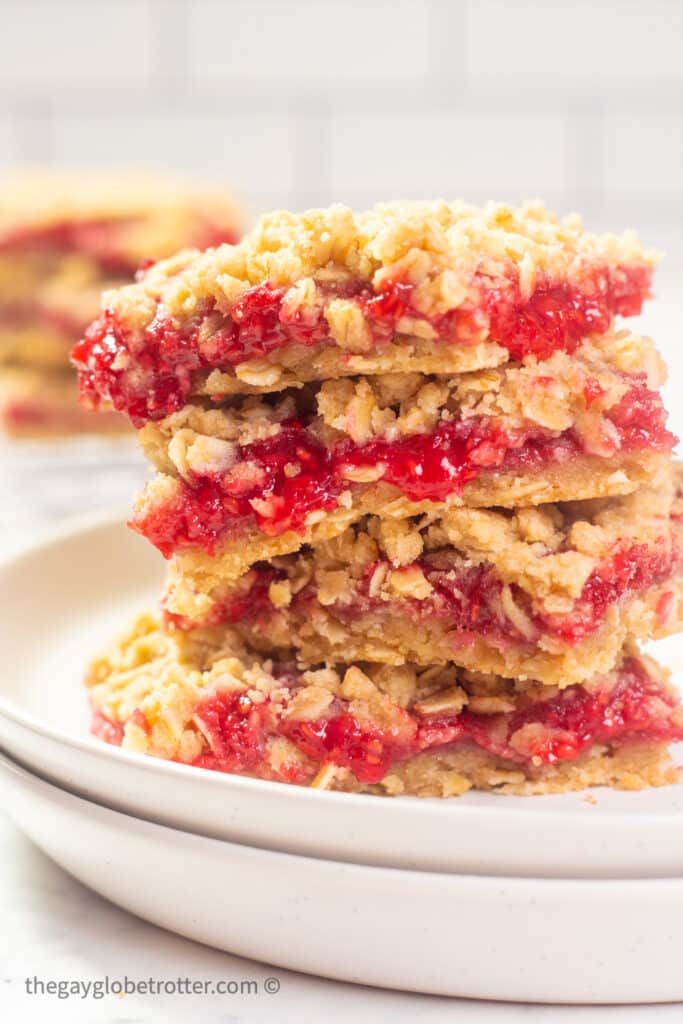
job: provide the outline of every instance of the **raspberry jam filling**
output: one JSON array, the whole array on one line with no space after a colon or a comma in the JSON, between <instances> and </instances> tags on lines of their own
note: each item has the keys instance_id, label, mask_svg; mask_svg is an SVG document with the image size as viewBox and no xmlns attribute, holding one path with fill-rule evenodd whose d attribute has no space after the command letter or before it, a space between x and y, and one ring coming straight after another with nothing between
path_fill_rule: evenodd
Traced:
<instances>
[{"instance_id":1,"label":"raspberry jam filling","mask_svg":"<svg viewBox=\"0 0 683 1024\"><path fill-rule=\"evenodd\" d=\"M244 526L253 525L267 536L276 536L288 530L303 531L311 513L330 511L338 506L339 496L359 468L375 469L378 480L395 486L410 499L440 501L458 492L485 469L540 471L554 463L568 463L583 451L578 437L571 429L558 436L545 431L507 431L492 420L472 418L449 421L432 433L413 435L394 441L378 439L359 447L346 440L326 449L301 420L284 421L276 436L241 447L240 459L224 477L198 476L192 485L180 481L173 497L160 503L151 503L130 522L134 529L146 536L167 558L178 548L197 545L213 555L217 541ZM659 395L637 381L608 416L618 437L618 444L612 439L613 450L671 450L677 440L665 429L665 414Z\"/></svg>"},{"instance_id":2,"label":"raspberry jam filling","mask_svg":"<svg viewBox=\"0 0 683 1024\"><path fill-rule=\"evenodd\" d=\"M93 711L91 719L91 732L100 739L112 745L121 745L123 741L124 729L120 723L115 723L98 711Z\"/></svg>"},{"instance_id":3,"label":"raspberry jam filling","mask_svg":"<svg viewBox=\"0 0 683 1024\"><path fill-rule=\"evenodd\" d=\"M341 297L358 304L375 347L381 347L402 331L410 331L410 319L428 323L439 343L472 345L490 338L507 349L514 360L531 355L543 360L559 349L573 352L583 337L608 330L613 315L636 316L650 290L651 270L644 266L594 268L579 284L540 282L530 298L521 293L517 269L511 268L508 276L493 279L478 271L472 279L470 293L477 296L449 313L429 317L420 311L415 285L399 280L384 280L376 291L365 281L317 285L317 300L306 308L288 301L291 290L262 283L246 289L216 326L217 312L212 308L202 310L193 321L181 327L161 311L140 335L134 332L110 309L91 325L71 355L79 372L82 402L94 407L103 399L129 415L136 427L181 409L191 391L194 371L229 368L244 361L263 358L284 345L315 347L334 344L324 310L329 300Z\"/></svg>"},{"instance_id":4,"label":"raspberry jam filling","mask_svg":"<svg viewBox=\"0 0 683 1024\"><path fill-rule=\"evenodd\" d=\"M606 617L608 608L627 594L636 594L645 591L649 588L662 586L681 570L681 552L676 544L668 545L664 539L660 547L653 549L645 544L629 545L623 542L617 544L612 552L589 577L580 596L570 614L561 616L546 613L538 618L540 627L571 644L576 644L593 632Z\"/></svg>"},{"instance_id":5,"label":"raspberry jam filling","mask_svg":"<svg viewBox=\"0 0 683 1024\"><path fill-rule=\"evenodd\" d=\"M271 584L286 579L286 572L273 568L264 562L251 569L240 578L239 587L223 599L212 604L210 611L199 620L183 616L168 609L166 596L162 597L160 604L165 629L169 632L175 630L188 631L201 627L211 627L221 625L260 622L267 623L274 611L269 592Z\"/></svg>"},{"instance_id":6,"label":"raspberry jam filling","mask_svg":"<svg viewBox=\"0 0 683 1024\"><path fill-rule=\"evenodd\" d=\"M514 620L509 617L501 597L504 584L491 565L472 566L461 571L452 571L436 568L425 561L416 562L433 588L433 594L422 600L402 598L412 616L419 620L436 619L446 622L449 632L454 629L463 643L483 635L502 647L514 643L536 643L541 635L550 635L574 646L597 630L606 617L608 609L626 596L640 593L668 582L681 567L681 557L678 550L664 540L660 547L618 542L613 550L592 573L570 611L560 614L550 614L539 608L530 596L516 584L509 585L510 597L516 609ZM386 602L370 597L369 588L375 565L368 566L359 588L357 602L349 608L343 605L333 611L338 618L355 617L387 608Z\"/></svg>"},{"instance_id":7,"label":"raspberry jam filling","mask_svg":"<svg viewBox=\"0 0 683 1024\"><path fill-rule=\"evenodd\" d=\"M319 510L327 511L336 507L341 484L335 478L330 453L296 420L285 421L276 436L241 447L241 460L221 479L201 477L194 488L182 483L173 499L154 506L131 521L132 527L152 541L167 558L178 548L199 545L212 555L218 539L246 522L256 522L260 530L270 537L291 530L303 531L308 515Z\"/></svg>"},{"instance_id":8,"label":"raspberry jam filling","mask_svg":"<svg viewBox=\"0 0 683 1024\"><path fill-rule=\"evenodd\" d=\"M661 684L649 677L639 659L629 658L621 665L616 686L592 691L576 684L548 700L535 702L508 713L484 714L467 711L426 716L396 708L390 728L354 716L345 702L335 697L328 716L311 721L288 718L266 698L257 703L245 693L213 693L202 700L195 713L211 749L194 763L200 767L294 783L308 783L321 766L329 764L349 769L361 783L378 784L395 765L423 752L451 748L462 742L470 743L492 755L533 770L572 760L599 742L617 746L630 741L670 741L683 739L683 725L674 699ZM269 744L278 737L286 737L309 761L302 763L293 759L276 769L268 758ZM96 714L92 727L94 733L109 743L121 743L122 729ZM297 693L296 679L284 676L283 686L291 680L290 697Z\"/></svg>"},{"instance_id":9,"label":"raspberry jam filling","mask_svg":"<svg viewBox=\"0 0 683 1024\"><path fill-rule=\"evenodd\" d=\"M406 614L417 623L442 621L450 634L456 633L458 645L465 645L482 636L503 649L511 644L537 643L541 635L550 635L574 646L596 631L604 620L610 607L626 597L664 586L682 568L681 552L664 537L660 545L616 543L612 551L592 573L570 611L554 615L538 608L532 598L516 584L509 585L510 595L517 610L514 622L508 615L501 594L505 585L492 565L484 564L458 569L437 568L427 560L416 561L403 569L419 568L431 585L432 593L426 598L394 597L391 602L371 595L372 580L378 568L392 571L388 563L374 562L367 565L362 577L356 582L352 597L325 604L340 622L362 621L369 615ZM285 573L262 563L250 570L249 587L216 603L202 623L165 611L167 628L190 630L197 627L231 623L267 623L275 611L268 597L270 584L286 577ZM298 616L307 616L317 604L316 583L310 583L296 595L290 609ZM663 622L674 595L672 591L665 591L658 599L656 614Z\"/></svg>"}]
</instances>

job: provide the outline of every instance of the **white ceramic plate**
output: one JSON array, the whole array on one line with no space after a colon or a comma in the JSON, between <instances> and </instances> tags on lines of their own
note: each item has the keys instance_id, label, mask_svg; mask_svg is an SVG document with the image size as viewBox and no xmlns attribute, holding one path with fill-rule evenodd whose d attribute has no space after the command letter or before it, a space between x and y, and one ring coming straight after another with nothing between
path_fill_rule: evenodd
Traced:
<instances>
[{"instance_id":1,"label":"white ceramic plate","mask_svg":"<svg viewBox=\"0 0 683 1024\"><path fill-rule=\"evenodd\" d=\"M385 799L314 791L213 773L123 752L89 737L87 703L81 683L84 662L138 611L158 599L162 575L162 561L150 545L115 521L63 531L0 567L2 672L0 680L0 744L14 759L60 785L103 804L188 831L270 849L360 863L462 873L554 877L634 877L683 875L683 785L639 793L594 791L596 804L587 802L583 794L530 798L509 798L479 793L452 800ZM680 660L681 645L669 640L658 647Z\"/></svg>"},{"instance_id":2,"label":"white ceramic plate","mask_svg":"<svg viewBox=\"0 0 683 1024\"><path fill-rule=\"evenodd\" d=\"M75 797L0 759L0 796L14 821L59 865L110 900L156 924L212 946L289 969L364 984L446 995L539 1002L627 1003L683 1000L683 984L677 940L683 908L683 880L589 881L539 880L441 874L364 866L276 853L211 839L145 822Z\"/></svg>"}]
</instances>

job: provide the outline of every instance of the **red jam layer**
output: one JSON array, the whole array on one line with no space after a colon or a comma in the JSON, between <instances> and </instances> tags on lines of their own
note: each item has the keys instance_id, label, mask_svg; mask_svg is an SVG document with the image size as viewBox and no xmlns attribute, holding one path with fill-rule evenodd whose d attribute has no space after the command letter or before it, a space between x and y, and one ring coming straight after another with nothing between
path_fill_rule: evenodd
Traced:
<instances>
[{"instance_id":1,"label":"red jam layer","mask_svg":"<svg viewBox=\"0 0 683 1024\"><path fill-rule=\"evenodd\" d=\"M512 360L531 355L543 360L559 349L572 352L586 335L606 332L614 315L638 315L651 287L651 269L642 266L594 268L579 284L541 282L530 298L522 297L516 269L511 269L509 276L493 279L479 272L474 275L471 291L480 297L440 317L425 317L414 303L415 286L400 280L384 280L376 291L363 281L318 285L319 302L304 311L287 304L288 290L265 283L248 288L238 297L223 325L207 339L202 328L217 316L213 308L204 309L191 324L180 327L161 312L140 336L133 333L110 309L94 322L73 350L72 359L79 372L82 401L91 407L104 399L120 411L125 411L137 427L181 409L192 389L192 374L196 371L230 367L247 360L263 358L286 344L317 347L333 343L324 313L327 300L341 296L356 302L367 320L376 348L386 344L397 332L402 317L428 321L443 344L471 345L490 338L509 350Z\"/></svg>"},{"instance_id":2,"label":"red jam layer","mask_svg":"<svg viewBox=\"0 0 683 1024\"><path fill-rule=\"evenodd\" d=\"M270 583L286 579L286 573L264 564L251 570L241 578L239 591L214 604L208 614L200 621L176 614L166 608L166 599L162 597L161 606L163 616L164 628L170 632L174 630L189 631L197 628L259 621L266 623L273 614L274 609L269 594Z\"/></svg>"},{"instance_id":3,"label":"red jam layer","mask_svg":"<svg viewBox=\"0 0 683 1024\"><path fill-rule=\"evenodd\" d=\"M592 573L569 613L553 615L538 611L529 595L515 584L510 587L515 602L524 612L536 633L536 639L542 635L551 635L574 646L596 631L605 618L608 608L627 595L640 593L669 581L681 565L680 553L671 545L664 542L659 548L645 545L618 543L613 551ZM450 573L421 562L420 566L434 590L434 596L424 601L410 601L413 611L421 616L445 619L450 629L454 629L465 639L483 635L500 644L535 642L533 637L525 636L505 614L500 599L503 583L491 565L474 566L460 573Z\"/></svg>"},{"instance_id":4,"label":"red jam layer","mask_svg":"<svg viewBox=\"0 0 683 1024\"><path fill-rule=\"evenodd\" d=\"M681 553L676 544L669 545L664 541L655 549L645 544L629 545L623 542L617 544L612 552L589 577L580 596L569 615L560 616L544 615L538 617L539 626L545 631L550 632L571 644L576 644L592 633L605 618L608 608L627 594L636 594L664 584L681 570Z\"/></svg>"},{"instance_id":5,"label":"red jam layer","mask_svg":"<svg viewBox=\"0 0 683 1024\"><path fill-rule=\"evenodd\" d=\"M626 596L664 585L680 570L682 561L679 550L663 537L660 546L619 543L590 576L570 612L553 615L537 611L530 596L515 584L511 586L512 596L535 630L535 636L522 635L515 624L505 615L500 598L504 584L491 565L484 564L460 570L437 569L427 561L412 563L421 569L433 588L433 593L427 599L397 598L393 601L418 622L435 619L445 622L449 631L455 633L461 647L483 636L499 647L536 642L541 635L551 635L573 646L595 632L605 619L608 608ZM266 623L275 612L268 596L269 584L285 577L285 573L263 564L251 570L251 587L213 606L209 618L200 623L204 626L225 623ZM340 621L355 621L375 612L392 614L391 605L370 595L370 582L380 562L369 563L357 584L352 603L331 604L330 609ZM295 597L295 608L301 616L316 604L316 586L312 582ZM197 628L198 622L165 612L168 627L186 630ZM663 621L674 594L669 590L660 597L656 612Z\"/></svg>"},{"instance_id":6,"label":"red jam layer","mask_svg":"<svg viewBox=\"0 0 683 1024\"><path fill-rule=\"evenodd\" d=\"M276 436L241 447L239 462L222 478L200 477L193 486L180 482L174 497L161 504L153 504L131 521L132 527L149 539L168 558L176 549L198 545L212 555L218 540L251 523L270 537L291 530L302 532L310 512L336 509L340 492L350 486L343 472L352 467L384 466L381 480L395 486L410 499L440 501L459 491L483 470L498 469L537 472L552 464L571 462L582 450L572 430L560 435L504 430L492 421L473 419L449 421L432 433L415 435L391 442L379 439L360 447L346 440L328 450L300 420L285 421ZM609 415L618 432L622 450L671 450L677 439L665 429L666 415L659 396L638 381Z\"/></svg>"},{"instance_id":7,"label":"red jam layer","mask_svg":"<svg viewBox=\"0 0 683 1024\"><path fill-rule=\"evenodd\" d=\"M532 643L542 635L551 635L571 645L577 644L595 631L605 619L608 608L627 595L640 593L669 581L680 566L680 554L672 545L664 543L659 547L644 545L618 543L613 551L592 573L569 613L553 615L538 611L529 595L515 584L511 586L513 600L524 613L536 634L536 638L523 635L515 624L505 615L500 598L504 584L491 565L478 565L457 573L432 567L428 562L418 562L434 591L434 595L424 601L410 600L411 610L421 617L435 617L446 621L449 629L457 631L463 641L482 635L503 646L510 643ZM368 596L366 600L369 604L383 606Z\"/></svg>"},{"instance_id":8,"label":"red jam layer","mask_svg":"<svg viewBox=\"0 0 683 1024\"><path fill-rule=\"evenodd\" d=\"M112 745L121 745L123 741L124 729L120 723L115 723L99 712L93 711L91 719L91 732L100 739Z\"/></svg>"},{"instance_id":9,"label":"red jam layer","mask_svg":"<svg viewBox=\"0 0 683 1024\"><path fill-rule=\"evenodd\" d=\"M353 716L344 702L336 699L327 717L312 721L290 720L279 715L267 699L257 704L245 693L216 693L204 699L196 713L212 750L194 763L210 769L296 783L307 783L322 765L331 764L349 769L361 783L374 784L380 782L394 765L424 752L468 742L496 757L533 769L572 760L597 743L619 744L635 740L666 741L683 740L683 725L679 723L674 699L660 684L649 677L639 659L628 659L621 667L616 687L591 691L573 685L551 699L508 714L486 715L465 711L424 717L404 710L390 729L383 729ZM268 743L280 735L285 737L310 759L309 764L287 763L276 772L267 762ZM92 730L109 743L121 743L121 729L97 715Z\"/></svg>"}]
</instances>

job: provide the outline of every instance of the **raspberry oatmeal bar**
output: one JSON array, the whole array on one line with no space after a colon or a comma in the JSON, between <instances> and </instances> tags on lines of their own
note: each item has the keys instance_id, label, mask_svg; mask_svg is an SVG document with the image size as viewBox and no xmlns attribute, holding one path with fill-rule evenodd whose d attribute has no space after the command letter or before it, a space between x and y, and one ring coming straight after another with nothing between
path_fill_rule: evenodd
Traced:
<instances>
[{"instance_id":1,"label":"raspberry oatmeal bar","mask_svg":"<svg viewBox=\"0 0 683 1024\"><path fill-rule=\"evenodd\" d=\"M101 290L130 282L141 263L170 256L184 246L207 246L237 239L237 212L233 200L222 193L140 175L71 175L26 172L0 184L0 364L13 367L45 370L47 391L53 383L52 370L69 371L69 350L97 311ZM108 421L78 417L75 410L69 420L72 430L79 430L85 422L91 429L107 429Z\"/></svg>"},{"instance_id":2,"label":"raspberry oatmeal bar","mask_svg":"<svg viewBox=\"0 0 683 1024\"><path fill-rule=\"evenodd\" d=\"M302 672L289 661L263 660L223 630L167 635L153 616L142 616L120 643L92 664L88 677L95 735L127 749L216 770L288 783L357 792L457 796L471 787L513 793L545 793L604 784L630 789L673 782L677 776L665 747L669 741L683 739L683 711L664 671L652 660L627 647L612 671L561 691L534 683L523 684L446 665L425 668L351 664L335 665Z\"/></svg>"},{"instance_id":3,"label":"raspberry oatmeal bar","mask_svg":"<svg viewBox=\"0 0 683 1024\"><path fill-rule=\"evenodd\" d=\"M136 425L177 412L191 395L267 392L310 381L384 372L457 373L500 366L511 360L544 359L559 351L571 354L585 336L607 332L615 315L636 315L649 292L656 254L643 250L634 234L596 236L584 231L577 216L560 222L538 202L516 209L500 203L478 209L459 202L402 202L382 205L359 216L341 205L297 215L281 212L264 217L241 244L200 255L188 252L151 268L138 284L106 295L103 313L73 352L85 403L96 405L103 399L128 414Z\"/></svg>"},{"instance_id":4,"label":"raspberry oatmeal bar","mask_svg":"<svg viewBox=\"0 0 683 1024\"><path fill-rule=\"evenodd\" d=\"M659 392L660 364L649 342L619 333L585 344L572 357L558 352L545 361L465 374L454 378L401 374L339 380L267 397L234 398L217 409L194 403L158 423L148 423L141 432L142 447L159 471L138 501L132 525L156 544L166 557L176 552L178 569L190 577L239 576L252 562L296 550L303 544L333 537L367 512L394 518L443 512L454 505L507 507L627 493L665 464L676 439L667 430ZM650 366L650 376L620 368L629 361Z\"/></svg>"},{"instance_id":5,"label":"raspberry oatmeal bar","mask_svg":"<svg viewBox=\"0 0 683 1024\"><path fill-rule=\"evenodd\" d=\"M148 268L135 283L104 295L101 314L72 351L85 407L113 406L132 420L155 474L136 502L131 524L171 562L160 613L141 616L124 638L90 666L88 677L95 735L113 744L197 767L297 785L386 795L453 796L472 788L524 795L608 785L632 789L677 781L667 745L683 738L683 712L665 671L634 645L683 626L683 472L671 464L674 445L660 393L666 370L652 342L618 326L615 318L637 314L649 293L655 257L633 234L592 236L575 216L560 221L540 205L471 207L460 202L396 202L357 215L344 207L267 215L240 244L181 254Z\"/></svg>"},{"instance_id":6,"label":"raspberry oatmeal bar","mask_svg":"<svg viewBox=\"0 0 683 1024\"><path fill-rule=\"evenodd\" d=\"M408 663L424 666L452 662L463 667L564 687L611 670L628 635L644 639L680 630L683 613L683 475L678 467L676 500L669 471L657 482L623 498L501 510L453 508L440 517L394 520L370 515L336 537L294 554L259 563L236 581L196 592L172 567L165 603L167 626L187 630L203 624L229 623L248 643L270 654L294 645L300 665L308 666L348 659L397 665Z\"/></svg>"}]
</instances>

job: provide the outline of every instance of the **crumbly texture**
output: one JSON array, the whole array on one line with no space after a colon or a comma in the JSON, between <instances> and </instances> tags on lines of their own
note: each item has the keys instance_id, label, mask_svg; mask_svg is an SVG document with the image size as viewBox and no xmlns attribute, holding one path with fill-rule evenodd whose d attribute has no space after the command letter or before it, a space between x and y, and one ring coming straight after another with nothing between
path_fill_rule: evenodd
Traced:
<instances>
[{"instance_id":1,"label":"crumbly texture","mask_svg":"<svg viewBox=\"0 0 683 1024\"><path fill-rule=\"evenodd\" d=\"M630 493L664 464L674 437L662 429L664 415L656 388L664 378L661 362L648 341L620 332L586 342L573 357L561 352L540 363L450 377L398 374L331 381L273 396L237 398L214 409L198 401L157 423L148 423L139 433L144 452L159 472L138 500L133 523L153 541L147 523L162 524L206 482L221 493L254 496L210 549L216 555L217 575L239 575L253 561L297 550L304 544L335 536L360 516L372 512L396 519L425 512L440 513L453 505L510 507ZM327 479L323 511L316 496L296 529L271 529L267 520L286 504L287 479L310 479L310 458L299 454L301 441ZM433 458L434 491L412 491L407 467L421 459L427 467L440 432L439 448L456 468L446 474ZM263 474L278 456L278 444L287 455L286 479L262 487ZM403 478L387 479L386 457L396 450L404 463ZM632 408L638 408L642 430L631 431ZM630 372L634 365L649 367L649 377ZM198 552L197 570L210 572L210 567ZM183 568L188 567L194 553L180 552ZM249 519L253 508L262 518L258 525ZM537 442L544 446L540 462L534 454ZM520 449L520 462L504 461ZM523 458L526 445L533 456L527 463ZM649 416L655 429L644 430ZM411 448L415 438L422 448Z\"/></svg>"},{"instance_id":2,"label":"crumbly texture","mask_svg":"<svg viewBox=\"0 0 683 1024\"><path fill-rule=\"evenodd\" d=\"M262 358L245 360L230 370L213 369L195 374L192 391L194 396L210 396L219 400L225 396L238 395L265 394L300 387L307 383L321 381L336 381L347 377L405 373L429 375L466 373L487 368L493 369L507 363L509 358L507 351L493 341L481 341L466 347L446 346L441 342L405 336L401 336L367 355L350 353L337 346L310 349L295 345L281 347L277 352Z\"/></svg>"},{"instance_id":3,"label":"crumbly texture","mask_svg":"<svg viewBox=\"0 0 683 1024\"><path fill-rule=\"evenodd\" d=\"M171 561L171 593L179 580L196 596L204 610L213 599L213 592L220 589L227 580L235 580L255 563L298 551L305 545L314 545L343 533L348 526L370 513L388 519L404 519L422 514L441 515L453 504L471 507L513 507L517 505L546 504L629 493L646 483L666 467L666 455L616 456L606 467L603 460L593 457L577 458L571 466L551 466L532 476L492 471L465 487L461 496L450 503L408 500L393 486L380 483L344 492L343 503L337 510L325 514L301 531L288 530L275 536L266 536L255 525L246 523L217 545L211 554L196 545L177 550ZM157 475L136 502L132 524L164 508L176 496L181 485L176 478Z\"/></svg>"},{"instance_id":4,"label":"crumbly texture","mask_svg":"<svg viewBox=\"0 0 683 1024\"><path fill-rule=\"evenodd\" d=\"M404 764L396 766L380 784L361 787L350 773L337 780L331 788L347 792L367 792L382 796L414 795L420 797L442 798L461 795L471 789L488 791L503 795L529 796L554 794L597 787L607 787L623 790L639 790L678 783L680 771L673 761L666 745L661 743L640 743L616 748L598 746L581 755L575 760L544 768L542 772L525 772L472 746L438 753L423 754Z\"/></svg>"},{"instance_id":5,"label":"crumbly texture","mask_svg":"<svg viewBox=\"0 0 683 1024\"><path fill-rule=\"evenodd\" d=\"M329 381L271 397L234 398L214 409L197 401L160 421L149 423L139 432L144 453L160 471L192 479L228 465L231 449L220 441L244 446L276 435L282 423L295 417L306 421L313 436L327 447L349 440L360 446L376 439L395 441L417 434L429 433L453 420L485 420L512 432L533 429L559 433L572 429L588 454L611 455L618 444L608 417L631 387L643 379L649 389L658 390L666 379L665 367L651 340L621 330L587 340L573 356L560 351L548 359L525 366L515 365L454 376L425 376L419 373L399 373Z\"/></svg>"},{"instance_id":6,"label":"crumbly texture","mask_svg":"<svg viewBox=\"0 0 683 1024\"><path fill-rule=\"evenodd\" d=\"M506 390L500 383L507 381L507 394L499 395L503 402L510 402L516 382L522 389L517 405L529 398L531 381L544 374L554 380L546 393L545 404L557 403L559 420L568 403L580 392L587 375L605 376L608 389L614 386L616 374L644 373L650 387L657 389L666 379L666 368L651 339L620 329L612 328L603 334L587 335L575 353L558 352L548 360L527 359L506 374L510 354L492 341L481 341L465 347L449 346L439 342L416 338L389 342L380 350L367 354L354 354L332 347L319 350L296 347L278 353L278 365L274 366L272 358L240 362L230 374L217 369L197 377L194 393L218 399L237 394L264 394L281 391L310 382L322 381L320 392L331 409L354 398L356 406L369 406L368 396L375 388L371 382L383 379L388 383L374 396L374 404L388 405L392 378L402 394L397 397L405 402L409 390L419 391L423 377L433 375L443 380L454 374L463 375L463 389L470 387L469 403ZM421 404L431 404L428 391L412 412L416 415ZM368 387L345 378L369 377Z\"/></svg>"},{"instance_id":7,"label":"crumbly texture","mask_svg":"<svg viewBox=\"0 0 683 1024\"><path fill-rule=\"evenodd\" d=\"M302 666L350 658L396 665L454 663L465 667L521 679L535 678L552 685L567 686L611 669L628 635L641 640L667 635L683 628L683 533L681 526L680 469L676 469L677 496L670 471L628 497L511 510L452 508L441 517L395 520L369 516L336 537L289 556L272 559L210 593L196 591L172 569L164 606L184 629L210 621L227 621L259 649L270 652L294 646Z\"/></svg>"},{"instance_id":8,"label":"crumbly texture","mask_svg":"<svg viewBox=\"0 0 683 1024\"><path fill-rule=\"evenodd\" d=\"M474 741L454 742L444 732L434 748L387 764L378 781L366 781L357 767L327 761L321 765L298 738L316 723L339 715L351 717L374 751L381 736L396 738L416 721L429 729L443 728L444 716L458 716L465 709L495 735L503 729L507 715L553 698L557 691L533 683L521 684L480 673L463 672L450 665L421 670L413 666L346 665L293 674L251 653L230 631L202 631L189 635L165 635L154 616L142 615L122 639L91 664L87 678L97 734L132 751L223 770L236 770L234 757L241 758L249 774L323 788L390 795L457 796L472 787L507 793L544 793L606 784L631 789L674 782L677 777L663 741L644 736L636 742L597 743L575 756L545 763L530 752L553 738L553 727L526 724L508 738L508 757L480 747ZM661 697L648 697L653 722L664 718L679 730L683 720L665 671L630 647L613 673L592 679L585 689L588 695L615 692L628 666L635 667ZM205 709L218 694L217 712ZM244 760L258 747L258 761Z\"/></svg>"},{"instance_id":9,"label":"crumbly texture","mask_svg":"<svg viewBox=\"0 0 683 1024\"><path fill-rule=\"evenodd\" d=\"M103 295L103 308L116 324L118 352L116 373L135 389L150 371L150 360L139 357L162 319L169 330L190 340L178 349L185 367L189 350L196 352L192 385L182 384L183 393L223 395L278 390L308 381L387 372L457 373L502 365L510 359L490 298L505 296L517 312L538 295L554 295L553 288L574 288L589 300L606 289L624 290L629 273L642 275L644 296L657 254L643 249L633 233L598 236L585 231L577 215L559 220L536 201L517 208L496 202L479 209L460 202L401 202L380 205L360 215L341 205L295 215L281 210L264 216L239 245L221 247L203 254L188 252L153 266L139 283ZM258 323L246 331L244 351L221 358L221 331L229 324L244 324L253 316ZM636 311L615 298L601 312L599 332L608 328L610 314ZM171 373L177 370L165 344L157 354ZM113 400L108 384L95 384L102 398ZM397 301L386 299L392 288L398 288ZM270 337L261 337L266 316ZM84 371L90 358L83 356Z\"/></svg>"},{"instance_id":10,"label":"crumbly texture","mask_svg":"<svg viewBox=\"0 0 683 1024\"><path fill-rule=\"evenodd\" d=\"M531 294L540 276L554 282L575 278L579 280L592 265L654 266L658 254L642 248L634 232L598 236L585 231L580 218L575 214L560 221L537 201L518 208L495 202L480 209L463 203L405 201L382 204L360 215L341 205L295 214L280 210L264 216L238 246L220 248L208 254L187 253L153 268L139 285L106 297L104 302L124 315L129 324L139 329L147 320L151 304L161 302L173 318L186 319L209 298L226 311L245 288L267 281L276 286L297 284L303 302L315 280L336 281L349 277L379 282L408 275L411 282L421 285L418 308L424 312L446 312L463 302L474 273L483 269L491 276L512 264L520 272L526 294Z\"/></svg>"},{"instance_id":11,"label":"crumbly texture","mask_svg":"<svg viewBox=\"0 0 683 1024\"><path fill-rule=\"evenodd\" d=\"M264 624L242 626L240 631L247 635L253 645L267 652L276 652L289 642L297 648L299 663L303 666L347 658L402 666L410 659L422 665L453 663L473 670L514 676L522 680L539 679L547 685L570 686L611 669L627 637L643 640L658 638L683 630L682 586L679 578L663 586L650 588L646 594L613 606L596 630L574 645L541 633L533 643L514 638L507 642L488 639L473 629L469 635L409 612L369 612L359 621L341 623L334 613L316 606L307 617L303 607L298 615L279 612ZM666 619L660 624L657 609L664 598L668 602Z\"/></svg>"},{"instance_id":12,"label":"crumbly texture","mask_svg":"<svg viewBox=\"0 0 683 1024\"><path fill-rule=\"evenodd\" d=\"M130 416L157 474L137 502L132 524L171 558L163 625L144 615L125 638L93 664L88 675L96 735L126 748L203 767L320 788L395 795L450 796L473 787L513 793L555 792L601 784L637 788L676 780L664 740L683 739L683 716L662 670L631 647L628 635L660 635L681 627L681 606L669 456L675 440L666 430L659 394L665 370L651 342L614 328L613 317L639 313L656 257L632 236L590 236L576 217L560 222L540 205L474 207L440 202L385 204L359 216L344 208L265 216L240 245L180 254L147 270L135 284L105 294L102 313L72 352L85 405L107 401ZM578 641L537 626L570 614L621 544L652 569L599 609ZM450 628L446 616L424 613L439 572L457 587L459 573L483 569L496 575L487 599L495 630ZM248 614L224 614L235 600ZM668 552L671 568L654 570Z\"/></svg>"},{"instance_id":13,"label":"crumbly texture","mask_svg":"<svg viewBox=\"0 0 683 1024\"><path fill-rule=\"evenodd\" d=\"M97 414L79 407L77 399L77 382L71 373L58 370L39 370L29 367L16 366L0 368L0 426L7 436L26 439L45 439L86 433L109 434L130 433L130 424L119 413L104 411Z\"/></svg>"}]
</instances>

